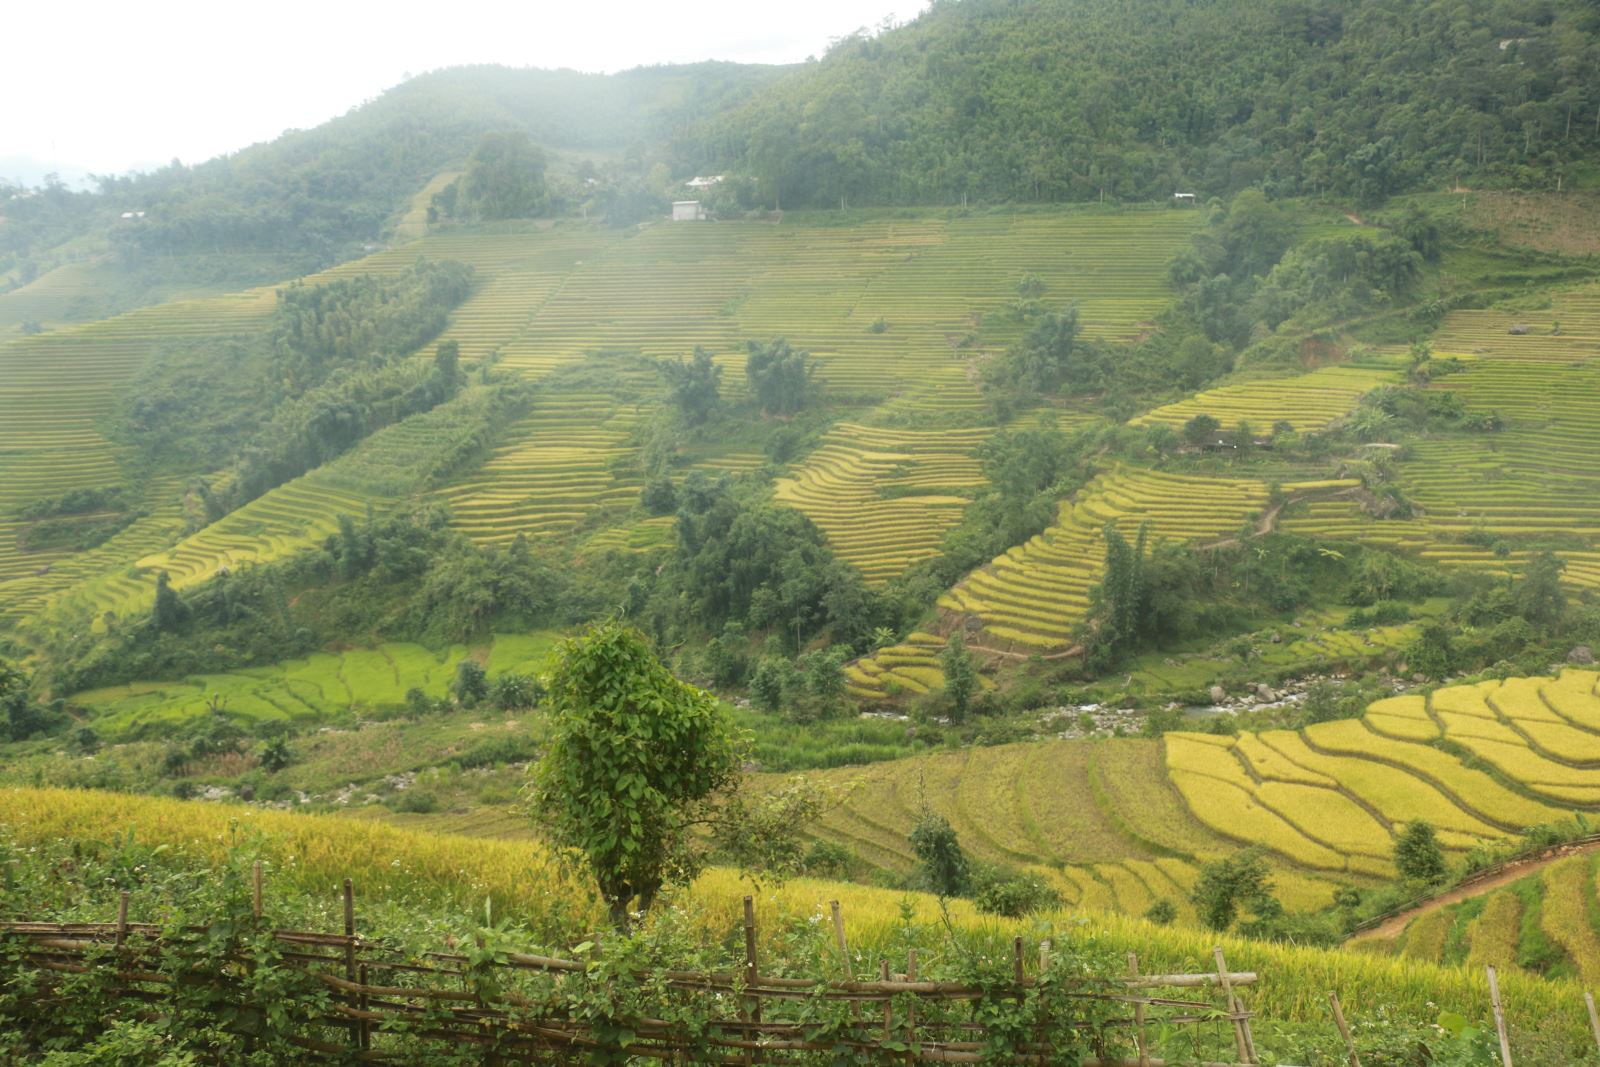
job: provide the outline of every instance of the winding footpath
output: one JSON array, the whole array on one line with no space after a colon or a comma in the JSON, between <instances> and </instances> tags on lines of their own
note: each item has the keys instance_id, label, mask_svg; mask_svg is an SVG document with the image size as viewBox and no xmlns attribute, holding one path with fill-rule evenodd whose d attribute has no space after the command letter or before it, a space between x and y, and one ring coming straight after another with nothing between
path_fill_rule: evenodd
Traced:
<instances>
[{"instance_id":1,"label":"winding footpath","mask_svg":"<svg viewBox=\"0 0 1600 1067\"><path fill-rule=\"evenodd\" d=\"M1420 916L1487 893L1524 878L1559 860L1600 850L1600 840L1580 844L1559 845L1524 859L1511 862L1496 872L1481 879L1445 892L1409 909L1397 913L1378 925L1358 932L1346 941L1346 945L1377 939L1391 940L1399 936L1409 923Z\"/></svg>"}]
</instances>

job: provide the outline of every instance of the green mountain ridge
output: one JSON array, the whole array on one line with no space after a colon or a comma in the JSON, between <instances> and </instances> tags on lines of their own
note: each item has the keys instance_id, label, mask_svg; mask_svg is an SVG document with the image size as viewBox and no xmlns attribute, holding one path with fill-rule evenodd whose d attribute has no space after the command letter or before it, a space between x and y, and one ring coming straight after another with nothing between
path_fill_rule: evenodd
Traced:
<instances>
[{"instance_id":1,"label":"green mountain ridge","mask_svg":"<svg viewBox=\"0 0 1600 1067\"><path fill-rule=\"evenodd\" d=\"M1535 4L1354 0L1314 5L1245 0L945 0L905 25L842 39L820 60L792 67L708 63L641 68L612 75L491 67L452 68L415 77L335 120L208 162L101 180L99 193L74 194L59 186L12 204L0 237L0 276L25 281L66 240L95 235L125 256L272 254L302 256L300 272L349 258L383 236L410 198L434 175L462 163L484 133L520 129L549 150L617 158L617 176L640 180L659 164L675 179L724 171L750 180L734 200L742 207L1164 199L1177 190L1218 197L1255 185L1277 195L1330 195L1358 205L1410 190L1468 185L1550 188L1592 185L1600 128L1600 98L1585 73L1600 65L1600 15L1579 0L1548 0ZM129 210L147 212L134 226L119 217Z\"/></svg>"}]
</instances>

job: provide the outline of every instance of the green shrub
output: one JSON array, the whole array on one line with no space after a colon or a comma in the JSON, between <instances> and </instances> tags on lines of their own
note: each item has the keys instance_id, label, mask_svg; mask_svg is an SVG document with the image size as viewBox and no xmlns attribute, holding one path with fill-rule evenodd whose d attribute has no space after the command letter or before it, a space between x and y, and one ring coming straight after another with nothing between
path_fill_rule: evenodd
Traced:
<instances>
[{"instance_id":1,"label":"green shrub","mask_svg":"<svg viewBox=\"0 0 1600 1067\"><path fill-rule=\"evenodd\" d=\"M419 814L430 814L438 812L442 806L438 797L431 792L413 788L399 794L390 801L388 807L397 812Z\"/></svg>"},{"instance_id":2,"label":"green shrub","mask_svg":"<svg viewBox=\"0 0 1600 1067\"><path fill-rule=\"evenodd\" d=\"M1011 918L1019 918L1031 913L1051 910L1061 906L1062 899L1058 891L1037 877L1023 875L990 881L977 892L973 902L980 912Z\"/></svg>"},{"instance_id":3,"label":"green shrub","mask_svg":"<svg viewBox=\"0 0 1600 1067\"><path fill-rule=\"evenodd\" d=\"M1145 918L1159 925L1165 926L1170 925L1178 918L1178 912L1176 907L1170 899L1162 898L1152 904L1145 914Z\"/></svg>"}]
</instances>

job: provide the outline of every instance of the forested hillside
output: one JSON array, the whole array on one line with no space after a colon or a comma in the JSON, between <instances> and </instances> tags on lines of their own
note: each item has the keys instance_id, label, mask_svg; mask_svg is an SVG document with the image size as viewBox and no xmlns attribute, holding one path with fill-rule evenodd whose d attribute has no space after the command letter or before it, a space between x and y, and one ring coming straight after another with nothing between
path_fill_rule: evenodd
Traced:
<instances>
[{"instance_id":1,"label":"forested hillside","mask_svg":"<svg viewBox=\"0 0 1600 1067\"><path fill-rule=\"evenodd\" d=\"M1327 194L1366 203L1409 189L1485 182L1550 188L1590 171L1584 160L1600 143L1600 90L1594 80L1600 12L1579 0L1488 4L1470 0L1340 0L1285 3L1270 0L943 0L912 24L875 36L855 36L724 116L707 119L674 145L687 170L732 168L760 176L764 197L792 207L976 200L1044 201L1165 197L1177 189L1216 196L1256 184L1278 195Z\"/></svg>"},{"instance_id":2,"label":"forested hillside","mask_svg":"<svg viewBox=\"0 0 1600 1067\"><path fill-rule=\"evenodd\" d=\"M484 66L455 68L417 76L378 98L312 130L296 131L225 157L187 165L178 161L153 173L99 178L97 191L77 193L58 185L26 197L0 180L0 203L6 203L0 234L0 278L19 266L23 283L50 263L49 250L67 240L95 233L146 270L170 269L170 258L235 254L292 256L303 272L360 254L362 243L378 240L389 222L436 172L464 163L483 135L495 131L522 131L547 150L570 150L603 159L632 154L636 168L689 117L717 113L782 75L784 68L710 63L642 68L613 75ZM135 220L121 218L128 211L145 213Z\"/></svg>"},{"instance_id":3,"label":"forested hillside","mask_svg":"<svg viewBox=\"0 0 1600 1067\"><path fill-rule=\"evenodd\" d=\"M271 255L304 271L347 258L383 235L425 182L466 160L485 133L521 131L546 150L590 155L556 209L575 207L594 192L582 184L598 161L615 161L599 211L637 222L638 199L662 202L662 179L725 172L747 179L723 191L738 208L1165 198L1177 189L1211 197L1258 185L1273 195L1327 195L1366 205L1398 192L1463 184L1553 189L1590 183L1600 134L1600 92L1591 73L1600 66L1600 12L1581 0L1483 4L1462 0L1333 0L1321 3L1244 0L944 0L907 25L846 37L818 61L791 68L714 63L641 68L610 76L496 67L455 68L418 76L329 123L208 162L101 180L94 194L54 187L29 198L0 185L9 202L0 235L0 276L26 283L53 263L49 250L90 234L151 270L172 270L172 256ZM119 217L123 211L145 211L132 225Z\"/></svg>"}]
</instances>

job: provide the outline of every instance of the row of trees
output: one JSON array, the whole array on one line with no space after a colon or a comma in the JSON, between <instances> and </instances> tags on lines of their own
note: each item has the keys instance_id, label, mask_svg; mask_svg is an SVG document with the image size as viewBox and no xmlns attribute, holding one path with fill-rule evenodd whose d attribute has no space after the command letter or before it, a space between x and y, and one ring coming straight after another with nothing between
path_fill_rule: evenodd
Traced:
<instances>
[{"instance_id":1,"label":"row of trees","mask_svg":"<svg viewBox=\"0 0 1600 1067\"><path fill-rule=\"evenodd\" d=\"M209 522L269 490L350 450L377 430L436 407L455 397L464 383L456 341L439 342L430 360L407 358L443 332L450 313L471 291L472 269L463 263L422 261L394 275L363 274L314 285L297 283L280 289L269 329L263 334L177 342L144 368L119 398L111 433L141 453L151 468L190 475L225 469L226 477L197 483L198 509Z\"/></svg>"}]
</instances>

